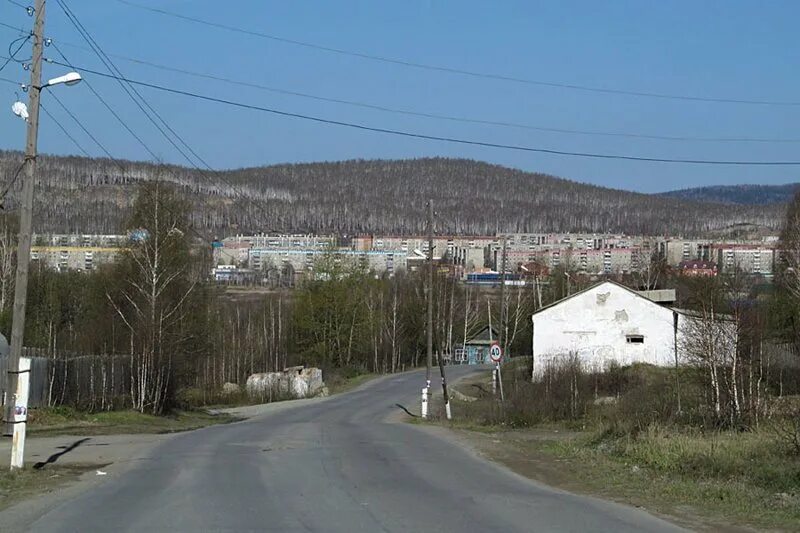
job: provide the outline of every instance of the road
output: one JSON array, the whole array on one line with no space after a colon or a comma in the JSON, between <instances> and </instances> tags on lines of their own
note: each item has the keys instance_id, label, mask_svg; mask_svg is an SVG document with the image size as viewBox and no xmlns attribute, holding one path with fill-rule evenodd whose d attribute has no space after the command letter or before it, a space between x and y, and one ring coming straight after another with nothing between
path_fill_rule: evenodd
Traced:
<instances>
[{"instance_id":1,"label":"road","mask_svg":"<svg viewBox=\"0 0 800 533\"><path fill-rule=\"evenodd\" d=\"M556 490L523 478L482 459L455 442L416 425L386 420L401 403L418 412L418 392L423 374L414 372L375 381L354 391L322 401L263 415L241 423L211 427L177 436L153 448L143 460L55 507L31 524L30 531L210 531L363 532L450 531L457 533L535 531L667 531L676 527L636 509ZM460 366L449 371L454 378L476 370Z\"/></svg>"}]
</instances>

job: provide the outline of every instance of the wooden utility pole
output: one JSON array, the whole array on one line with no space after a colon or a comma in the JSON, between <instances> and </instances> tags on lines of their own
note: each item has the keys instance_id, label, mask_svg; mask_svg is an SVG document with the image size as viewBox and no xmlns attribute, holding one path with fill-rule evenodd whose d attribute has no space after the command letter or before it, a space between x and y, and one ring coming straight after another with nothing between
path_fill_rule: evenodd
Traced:
<instances>
[{"instance_id":1,"label":"wooden utility pole","mask_svg":"<svg viewBox=\"0 0 800 533\"><path fill-rule=\"evenodd\" d=\"M427 264L428 268L427 293L427 342L426 365L426 382L422 392L422 405L421 414L423 418L427 418L428 412L428 401L430 392L431 374L433 354L433 282L434 278L433 273L433 199L428 200L428 218L427 222L428 238L428 251Z\"/></svg>"},{"instance_id":2,"label":"wooden utility pole","mask_svg":"<svg viewBox=\"0 0 800 533\"><path fill-rule=\"evenodd\" d=\"M500 309L498 344L499 343L503 350L504 356L507 352L506 340L507 316L507 308L505 299L506 283L507 237L503 236L502 240L501 271Z\"/></svg>"},{"instance_id":3,"label":"wooden utility pole","mask_svg":"<svg viewBox=\"0 0 800 533\"><path fill-rule=\"evenodd\" d=\"M20 209L17 261L11 340L11 349L8 364L8 382L5 414L6 432L13 434L11 469L22 468L23 464L24 442L27 406L26 394L18 390L19 374L24 371L20 365L23 348L32 227L32 215L37 151L41 85L41 81L45 11L45 0L35 0L31 76L28 91L29 95L28 118L22 194ZM19 400L26 400L23 406Z\"/></svg>"},{"instance_id":4,"label":"wooden utility pole","mask_svg":"<svg viewBox=\"0 0 800 533\"><path fill-rule=\"evenodd\" d=\"M680 379L679 374L678 345L678 335L679 315L677 311L673 311L673 326L674 348L675 378L676 395L677 405L677 414L679 415L682 413L681 400Z\"/></svg>"}]
</instances>

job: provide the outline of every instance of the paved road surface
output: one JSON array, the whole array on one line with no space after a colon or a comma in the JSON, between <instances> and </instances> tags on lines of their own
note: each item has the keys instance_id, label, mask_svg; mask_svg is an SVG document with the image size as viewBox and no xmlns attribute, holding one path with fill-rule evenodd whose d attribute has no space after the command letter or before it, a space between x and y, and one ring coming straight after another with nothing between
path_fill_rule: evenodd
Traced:
<instances>
[{"instance_id":1,"label":"paved road surface","mask_svg":"<svg viewBox=\"0 0 800 533\"><path fill-rule=\"evenodd\" d=\"M615 531L670 530L674 527L639 510L558 491L523 479L479 458L458 445L412 425L386 421L399 401L418 411L417 394L423 374L416 372L373 382L353 392L323 401L258 417L241 423L213 427L180 435L154 448L149 458L51 510L32 525L31 531L259 531L294 532L420 532ZM455 377L475 370L464 367L450 370Z\"/></svg>"}]
</instances>

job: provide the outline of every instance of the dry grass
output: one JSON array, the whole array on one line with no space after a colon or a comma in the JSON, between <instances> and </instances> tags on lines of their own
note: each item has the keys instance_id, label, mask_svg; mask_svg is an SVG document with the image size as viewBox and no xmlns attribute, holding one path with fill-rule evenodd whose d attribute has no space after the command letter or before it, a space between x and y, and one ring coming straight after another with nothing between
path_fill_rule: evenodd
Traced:
<instances>
[{"instance_id":1,"label":"dry grass","mask_svg":"<svg viewBox=\"0 0 800 533\"><path fill-rule=\"evenodd\" d=\"M94 469L96 465L79 465L59 466L51 465L44 469L37 469L29 468L12 472L4 468L0 469L0 512L18 502L40 493L51 491L78 478L84 472Z\"/></svg>"},{"instance_id":2,"label":"dry grass","mask_svg":"<svg viewBox=\"0 0 800 533\"><path fill-rule=\"evenodd\" d=\"M223 414L211 414L201 411L177 411L160 417L128 410L91 413L82 412L66 407L56 407L31 410L29 418L28 430L32 436L77 435L95 435L141 433L168 433L192 430L211 425L236 421L235 417Z\"/></svg>"}]
</instances>

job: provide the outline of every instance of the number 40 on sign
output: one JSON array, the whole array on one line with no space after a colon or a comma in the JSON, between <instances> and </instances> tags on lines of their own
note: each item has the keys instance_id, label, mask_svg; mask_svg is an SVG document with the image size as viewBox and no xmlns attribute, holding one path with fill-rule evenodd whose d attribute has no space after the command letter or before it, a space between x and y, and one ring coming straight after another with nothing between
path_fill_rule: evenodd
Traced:
<instances>
[{"instance_id":1,"label":"number 40 on sign","mask_svg":"<svg viewBox=\"0 0 800 533\"><path fill-rule=\"evenodd\" d=\"M499 363L502 359L502 349L500 345L496 343L491 345L489 352L490 358L494 363Z\"/></svg>"}]
</instances>

